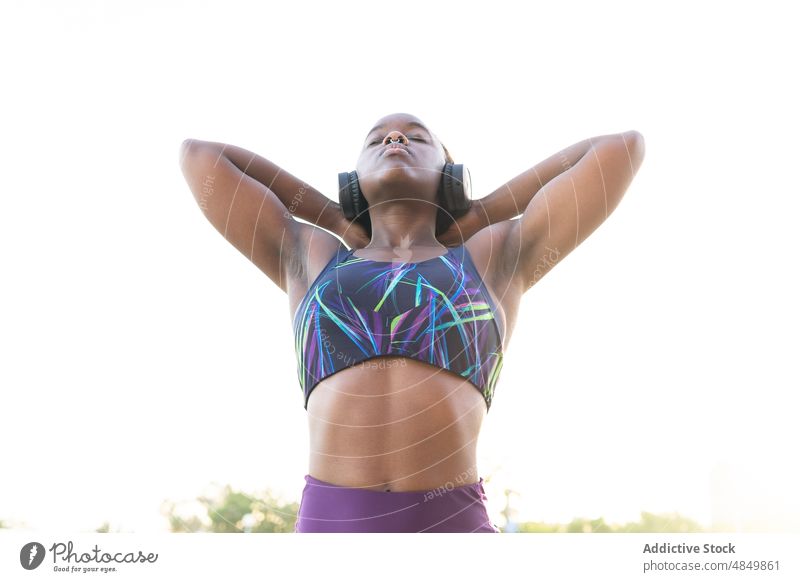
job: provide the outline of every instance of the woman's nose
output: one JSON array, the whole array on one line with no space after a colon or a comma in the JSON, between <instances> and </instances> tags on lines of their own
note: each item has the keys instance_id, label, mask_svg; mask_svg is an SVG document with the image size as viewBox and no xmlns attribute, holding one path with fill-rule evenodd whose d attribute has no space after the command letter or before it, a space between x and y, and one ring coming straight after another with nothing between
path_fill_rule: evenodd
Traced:
<instances>
[{"instance_id":1,"label":"woman's nose","mask_svg":"<svg viewBox=\"0 0 800 582\"><path fill-rule=\"evenodd\" d=\"M389 141L399 141L404 144L407 144L407 138L400 132L395 130L390 132L389 132L382 142L387 143L387 139Z\"/></svg>"}]
</instances>

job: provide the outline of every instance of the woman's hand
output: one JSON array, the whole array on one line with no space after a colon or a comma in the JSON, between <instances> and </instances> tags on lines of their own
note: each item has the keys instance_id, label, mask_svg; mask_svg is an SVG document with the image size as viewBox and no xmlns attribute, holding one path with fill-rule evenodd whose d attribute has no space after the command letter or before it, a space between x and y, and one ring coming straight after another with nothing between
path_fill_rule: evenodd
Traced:
<instances>
[{"instance_id":1,"label":"woman's hand","mask_svg":"<svg viewBox=\"0 0 800 582\"><path fill-rule=\"evenodd\" d=\"M345 241L347 245L353 249L357 249L364 248L371 240L363 226L354 220L347 219L341 211L340 206L336 215L336 222L332 231L339 236Z\"/></svg>"},{"instance_id":2,"label":"woman's hand","mask_svg":"<svg viewBox=\"0 0 800 582\"><path fill-rule=\"evenodd\" d=\"M479 231L489 225L487 216L481 204L474 200L468 211L451 224L446 231L437 236L437 240L446 246L457 246L462 244Z\"/></svg>"}]
</instances>

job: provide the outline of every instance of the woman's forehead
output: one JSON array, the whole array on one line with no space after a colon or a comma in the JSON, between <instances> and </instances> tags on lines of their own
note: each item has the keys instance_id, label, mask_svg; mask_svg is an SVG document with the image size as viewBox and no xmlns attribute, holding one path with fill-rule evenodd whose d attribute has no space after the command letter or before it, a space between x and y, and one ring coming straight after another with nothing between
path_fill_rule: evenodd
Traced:
<instances>
[{"instance_id":1,"label":"woman's forehead","mask_svg":"<svg viewBox=\"0 0 800 582\"><path fill-rule=\"evenodd\" d=\"M393 114L382 118L369 130L368 134L379 129L386 129L390 126L398 126L417 127L423 129L429 133L432 133L430 131L424 123L416 117L408 114Z\"/></svg>"}]
</instances>

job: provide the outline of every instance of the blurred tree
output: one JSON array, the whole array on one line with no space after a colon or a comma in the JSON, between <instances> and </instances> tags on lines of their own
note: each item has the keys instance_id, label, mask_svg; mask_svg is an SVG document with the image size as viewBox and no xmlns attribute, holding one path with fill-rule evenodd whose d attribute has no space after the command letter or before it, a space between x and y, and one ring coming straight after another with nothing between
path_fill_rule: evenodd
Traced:
<instances>
[{"instance_id":1,"label":"blurred tree","mask_svg":"<svg viewBox=\"0 0 800 582\"><path fill-rule=\"evenodd\" d=\"M681 516L677 513L665 514L656 514L642 511L639 522L630 522L620 525L612 525L606 524L603 518L590 519L582 518L576 518L567 524L536 522L523 522L514 525L519 533L675 533L698 532L706 531L699 524L688 518Z\"/></svg>"},{"instance_id":2,"label":"blurred tree","mask_svg":"<svg viewBox=\"0 0 800 582\"><path fill-rule=\"evenodd\" d=\"M205 516L194 515L184 516L179 514L177 506L174 502L166 502L162 508L162 513L166 515L172 532L249 533L293 533L299 502L284 503L267 491L257 496L234 490L227 484L215 498L202 496L197 498L204 509Z\"/></svg>"},{"instance_id":3,"label":"blurred tree","mask_svg":"<svg viewBox=\"0 0 800 582\"><path fill-rule=\"evenodd\" d=\"M626 533L675 533L698 532L706 531L703 527L696 522L675 512L666 514L656 514L642 511L640 522L631 522L624 527L623 531Z\"/></svg>"},{"instance_id":4,"label":"blurred tree","mask_svg":"<svg viewBox=\"0 0 800 582\"><path fill-rule=\"evenodd\" d=\"M104 521L103 524L94 530L97 533L123 533L122 529L118 527L112 532L110 524L108 521Z\"/></svg>"}]
</instances>

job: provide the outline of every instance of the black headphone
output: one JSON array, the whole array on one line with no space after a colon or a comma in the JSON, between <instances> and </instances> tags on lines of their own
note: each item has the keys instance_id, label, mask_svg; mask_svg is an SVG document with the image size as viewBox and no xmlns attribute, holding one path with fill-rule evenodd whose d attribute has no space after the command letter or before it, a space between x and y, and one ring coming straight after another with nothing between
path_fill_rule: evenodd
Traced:
<instances>
[{"instance_id":1,"label":"black headphone","mask_svg":"<svg viewBox=\"0 0 800 582\"><path fill-rule=\"evenodd\" d=\"M463 164L457 164L446 162L442 171L442 178L437 193L437 200L440 207L437 213L436 233L442 232L455 220L467 212L472 204L471 181L469 171ZM369 205L359 187L357 171L338 173L340 207L345 217L349 220L355 219L357 223L364 227L368 235L372 235L370 218L367 210Z\"/></svg>"}]
</instances>

